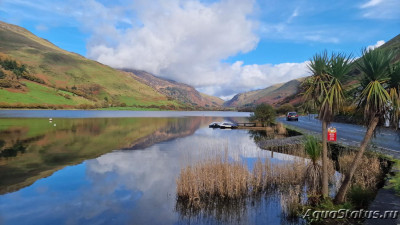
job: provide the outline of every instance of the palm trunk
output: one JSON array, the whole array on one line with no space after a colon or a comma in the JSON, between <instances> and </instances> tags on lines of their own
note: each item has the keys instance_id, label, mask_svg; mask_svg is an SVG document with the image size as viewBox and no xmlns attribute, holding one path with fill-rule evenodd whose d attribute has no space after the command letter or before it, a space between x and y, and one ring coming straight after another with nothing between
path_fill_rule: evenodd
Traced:
<instances>
[{"instance_id":1,"label":"palm trunk","mask_svg":"<svg viewBox=\"0 0 400 225\"><path fill-rule=\"evenodd\" d=\"M327 167L328 159L327 154L328 156L327 143L327 122L323 121L322 122L322 144L323 148L322 157L322 194L324 198L328 196L328 174Z\"/></svg>"},{"instance_id":2,"label":"palm trunk","mask_svg":"<svg viewBox=\"0 0 400 225\"><path fill-rule=\"evenodd\" d=\"M359 150L353 161L351 168L345 176L345 178L334 200L336 204L340 204L343 203L348 189L349 187L354 174L367 146L379 121L379 117L375 116L370 123L364 138L362 142Z\"/></svg>"}]
</instances>

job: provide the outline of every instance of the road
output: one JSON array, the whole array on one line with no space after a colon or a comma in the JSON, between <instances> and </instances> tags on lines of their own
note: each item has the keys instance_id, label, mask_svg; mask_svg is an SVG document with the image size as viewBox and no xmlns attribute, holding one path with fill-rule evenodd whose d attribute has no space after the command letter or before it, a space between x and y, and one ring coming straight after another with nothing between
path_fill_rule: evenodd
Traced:
<instances>
[{"instance_id":1,"label":"road","mask_svg":"<svg viewBox=\"0 0 400 225\"><path fill-rule=\"evenodd\" d=\"M344 144L355 146L359 146L361 142L364 137L366 131L366 127L358 125L351 124L337 123L331 123L330 127L335 127L337 130L337 141ZM400 131L396 131L391 129L381 128L377 128L376 136L372 139L371 144L383 149L393 152L394 151L396 155L400 153ZM300 116L298 121L286 121L286 117L281 117L277 119L277 121L295 127L305 130L313 132L321 133L321 124L319 120L315 119L315 116Z\"/></svg>"}]
</instances>

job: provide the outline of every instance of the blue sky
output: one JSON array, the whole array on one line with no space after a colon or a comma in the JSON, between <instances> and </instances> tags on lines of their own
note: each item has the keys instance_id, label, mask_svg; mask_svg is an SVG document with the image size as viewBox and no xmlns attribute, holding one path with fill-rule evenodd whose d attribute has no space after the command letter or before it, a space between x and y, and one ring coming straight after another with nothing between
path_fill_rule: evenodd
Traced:
<instances>
[{"instance_id":1,"label":"blue sky","mask_svg":"<svg viewBox=\"0 0 400 225\"><path fill-rule=\"evenodd\" d=\"M319 1L315 0L305 1L250 1L235 0L209 1L192 0L188 1L174 0L133 0L104 1L96 0L79 1L77 0L57 1L41 0L36 1L18 0L0 0L0 20L24 27L35 34L52 42L61 48L78 53L116 68L129 68L142 69L164 77L193 85L201 91L228 99L236 93L266 87L273 84L308 75L306 64L308 59L315 53L323 50L344 52L359 56L362 48L384 43L400 33L400 14L396 11L400 5L400 0Z\"/></svg>"}]
</instances>

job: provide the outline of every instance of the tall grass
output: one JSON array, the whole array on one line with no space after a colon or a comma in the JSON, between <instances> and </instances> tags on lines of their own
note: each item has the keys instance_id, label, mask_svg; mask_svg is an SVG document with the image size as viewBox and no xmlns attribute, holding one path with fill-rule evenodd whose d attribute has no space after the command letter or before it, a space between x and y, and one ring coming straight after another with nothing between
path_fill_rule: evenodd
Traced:
<instances>
[{"instance_id":1,"label":"tall grass","mask_svg":"<svg viewBox=\"0 0 400 225\"><path fill-rule=\"evenodd\" d=\"M286 218L290 218L292 219L297 218L298 214L298 210L300 209L301 205L301 186L299 185L295 185L294 187L288 190L280 195L280 200L282 211Z\"/></svg>"},{"instance_id":2,"label":"tall grass","mask_svg":"<svg viewBox=\"0 0 400 225\"><path fill-rule=\"evenodd\" d=\"M219 156L214 159L209 159L199 162L193 166L189 166L181 169L180 175L177 181L177 194L179 199L190 202L188 204L195 204L216 198L225 199L238 199L246 196L249 186L250 174L247 168L247 166L238 162L229 162L227 158Z\"/></svg>"},{"instance_id":3,"label":"tall grass","mask_svg":"<svg viewBox=\"0 0 400 225\"><path fill-rule=\"evenodd\" d=\"M177 196L179 201L185 201L189 205L200 205L215 200L220 201L241 199L265 190L281 187L288 187L291 185L297 185L301 184L304 178L304 170L306 166L305 160L298 160L287 162L280 164L272 164L268 158L263 161L259 158L255 164L252 172L245 164L237 161L229 161L227 157L216 156L218 157L201 161L192 166L183 167L177 180Z\"/></svg>"},{"instance_id":4,"label":"tall grass","mask_svg":"<svg viewBox=\"0 0 400 225\"><path fill-rule=\"evenodd\" d=\"M356 185L363 189L376 189L380 179L382 175L381 167L379 158L375 156L368 156L364 155L360 161L359 167L357 169L353 177L352 186ZM341 155L338 160L340 168L339 172L346 175L351 166L356 153L355 151L350 153Z\"/></svg>"}]
</instances>

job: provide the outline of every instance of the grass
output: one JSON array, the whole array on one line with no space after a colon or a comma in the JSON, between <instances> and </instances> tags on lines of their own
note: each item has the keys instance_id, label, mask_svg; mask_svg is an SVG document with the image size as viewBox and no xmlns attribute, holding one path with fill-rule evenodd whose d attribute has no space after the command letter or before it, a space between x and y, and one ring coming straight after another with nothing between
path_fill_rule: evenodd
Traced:
<instances>
[{"instance_id":1,"label":"grass","mask_svg":"<svg viewBox=\"0 0 400 225\"><path fill-rule=\"evenodd\" d=\"M397 171L394 175L391 176L389 180L389 184L388 188L393 188L395 190L396 194L400 196L400 171L399 173L400 167L400 160L394 160L395 164L393 165L394 167Z\"/></svg>"},{"instance_id":2,"label":"grass","mask_svg":"<svg viewBox=\"0 0 400 225\"><path fill-rule=\"evenodd\" d=\"M108 108L101 108L100 110L108 111L109 110L111 111L116 110L121 111L125 110L134 111L159 111L162 109L158 108L153 108L137 107L110 107Z\"/></svg>"},{"instance_id":3,"label":"grass","mask_svg":"<svg viewBox=\"0 0 400 225\"><path fill-rule=\"evenodd\" d=\"M90 101L81 97L74 96L70 93L60 91L59 93L67 94L71 95L71 99L68 99L56 93L58 92L52 88L29 81L24 82L27 88L27 92L21 92L17 93L9 91L4 89L0 89L0 102L5 103L10 103L33 104L37 103L42 104L47 104L68 105L89 104Z\"/></svg>"}]
</instances>

